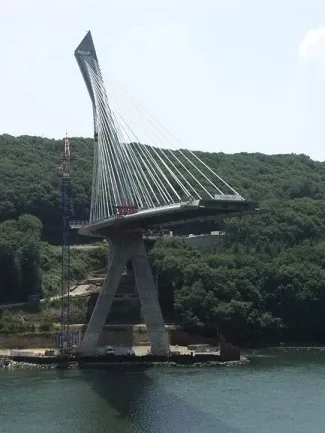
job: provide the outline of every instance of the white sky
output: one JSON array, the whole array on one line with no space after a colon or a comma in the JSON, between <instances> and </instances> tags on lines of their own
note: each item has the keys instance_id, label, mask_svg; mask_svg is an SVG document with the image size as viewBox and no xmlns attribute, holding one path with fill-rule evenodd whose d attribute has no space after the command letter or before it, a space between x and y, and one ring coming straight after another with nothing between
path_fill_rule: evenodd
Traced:
<instances>
[{"instance_id":1,"label":"white sky","mask_svg":"<svg viewBox=\"0 0 325 433\"><path fill-rule=\"evenodd\" d=\"M325 160L325 0L88 0L0 0L0 38L2 46L0 77L1 94L0 115L0 132L15 135L27 134L61 138L67 129L70 136L93 136L92 115L90 100L73 54L74 50L89 29L92 33L101 69L111 76L179 139L184 147L206 151L282 153L305 153L318 160Z\"/></svg>"}]
</instances>

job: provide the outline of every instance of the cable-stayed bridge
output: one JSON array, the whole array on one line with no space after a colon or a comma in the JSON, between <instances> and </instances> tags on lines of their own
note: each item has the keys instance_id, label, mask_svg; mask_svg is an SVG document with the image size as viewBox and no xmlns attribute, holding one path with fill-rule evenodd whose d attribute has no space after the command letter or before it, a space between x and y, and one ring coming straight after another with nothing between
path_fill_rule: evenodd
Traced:
<instances>
[{"instance_id":1,"label":"cable-stayed bridge","mask_svg":"<svg viewBox=\"0 0 325 433\"><path fill-rule=\"evenodd\" d=\"M142 107L138 110L139 120L134 116L128 119L125 113L125 106L121 108L108 96L90 31L75 50L75 56L84 79L93 106L94 134L94 156L92 190L89 222L79 230L81 234L104 236L110 240L110 255L108 272L81 346L81 352L88 355L94 353L98 340L108 314L126 262L132 260L133 270L148 332L153 354L168 354L169 350L168 336L165 330L152 275L142 237L142 230L154 226L172 224L183 221L214 217L220 213L227 214L253 211L257 205L247 201L233 188L192 151L178 148L171 148L171 134L150 118ZM135 102L120 90L119 92L127 101L127 111ZM158 142L161 146L151 144Z\"/></svg>"}]
</instances>

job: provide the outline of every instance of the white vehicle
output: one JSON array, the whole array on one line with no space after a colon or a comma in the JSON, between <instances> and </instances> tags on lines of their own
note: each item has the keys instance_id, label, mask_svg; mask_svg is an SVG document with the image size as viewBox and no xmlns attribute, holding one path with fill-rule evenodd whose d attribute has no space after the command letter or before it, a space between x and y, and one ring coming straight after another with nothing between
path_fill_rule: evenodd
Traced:
<instances>
[{"instance_id":1,"label":"white vehicle","mask_svg":"<svg viewBox=\"0 0 325 433\"><path fill-rule=\"evenodd\" d=\"M105 346L105 353L106 357L108 355L114 355L115 353L114 348L111 346Z\"/></svg>"},{"instance_id":2,"label":"white vehicle","mask_svg":"<svg viewBox=\"0 0 325 433\"><path fill-rule=\"evenodd\" d=\"M114 355L115 353L113 346L107 345L105 346L97 347L96 350L96 355L101 356L103 356Z\"/></svg>"}]
</instances>

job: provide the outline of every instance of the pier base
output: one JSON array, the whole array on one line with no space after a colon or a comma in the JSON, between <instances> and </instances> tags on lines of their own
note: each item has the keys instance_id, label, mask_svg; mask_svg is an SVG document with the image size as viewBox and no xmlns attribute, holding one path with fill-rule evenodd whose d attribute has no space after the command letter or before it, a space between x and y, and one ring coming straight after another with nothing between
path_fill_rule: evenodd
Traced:
<instances>
[{"instance_id":1,"label":"pier base","mask_svg":"<svg viewBox=\"0 0 325 433\"><path fill-rule=\"evenodd\" d=\"M147 254L141 233L136 231L120 232L117 231L109 237L110 244L108 269L104 283L98 298L86 331L79 349L79 353L84 356L91 356L95 354L96 349L99 338L106 321L109 312L125 266L128 260L131 260L138 292L143 311L144 321L146 325L151 346L151 351L153 355L162 356L167 356L170 352L168 334L165 328L157 293L154 285L154 281Z\"/></svg>"}]
</instances>

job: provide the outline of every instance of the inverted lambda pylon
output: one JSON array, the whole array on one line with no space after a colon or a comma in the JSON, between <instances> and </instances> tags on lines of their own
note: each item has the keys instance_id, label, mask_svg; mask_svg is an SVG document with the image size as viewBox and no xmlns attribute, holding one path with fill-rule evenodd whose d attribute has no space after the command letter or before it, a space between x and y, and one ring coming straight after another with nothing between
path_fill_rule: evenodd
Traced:
<instances>
[{"instance_id":1,"label":"inverted lambda pylon","mask_svg":"<svg viewBox=\"0 0 325 433\"><path fill-rule=\"evenodd\" d=\"M134 173L128 171L124 148L119 141L103 82L96 53L90 32L89 31L75 51L75 56L81 71L93 105L95 147L90 222L94 222L117 214L118 205L134 204L134 188L132 189L132 177ZM80 348L81 355L94 355L101 332L104 326L120 281L123 270L128 260L132 261L138 293L141 301L144 319L148 332L152 353L156 355L169 355L169 344L168 335L165 328L156 290L145 247L143 241L141 231L121 231L117 229L106 234L110 242L108 270L105 281L100 293Z\"/></svg>"},{"instance_id":2,"label":"inverted lambda pylon","mask_svg":"<svg viewBox=\"0 0 325 433\"><path fill-rule=\"evenodd\" d=\"M165 328L163 318L158 299L158 295L154 285L154 281L148 259L141 233L136 231L128 232L116 232L110 235L110 252L107 275L105 281L98 298L80 348L80 353L85 356L92 356L95 352L99 338L104 326L120 281L123 270L128 260L132 261L133 270L138 292L142 307L144 319L146 325L151 346L151 351L153 355L166 356L170 353L168 334Z\"/></svg>"}]
</instances>

